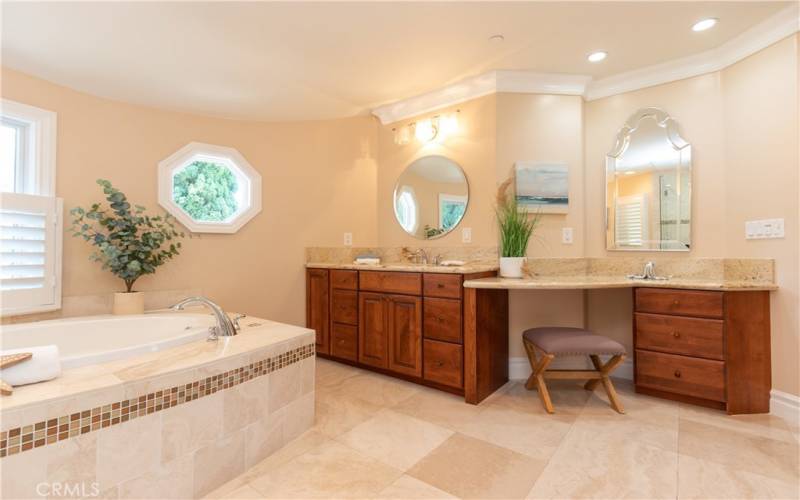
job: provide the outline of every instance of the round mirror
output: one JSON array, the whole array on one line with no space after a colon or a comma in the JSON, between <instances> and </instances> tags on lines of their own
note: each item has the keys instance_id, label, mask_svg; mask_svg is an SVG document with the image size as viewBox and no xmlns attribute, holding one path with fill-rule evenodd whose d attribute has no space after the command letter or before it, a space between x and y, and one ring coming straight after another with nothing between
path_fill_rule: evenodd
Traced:
<instances>
[{"instance_id":1,"label":"round mirror","mask_svg":"<svg viewBox=\"0 0 800 500\"><path fill-rule=\"evenodd\" d=\"M407 233L420 239L433 239L443 236L455 228L464 216L468 204L469 192L466 176L458 164L443 156L432 155L420 158L408 165L397 181L394 192L394 210L397 221Z\"/></svg>"}]
</instances>

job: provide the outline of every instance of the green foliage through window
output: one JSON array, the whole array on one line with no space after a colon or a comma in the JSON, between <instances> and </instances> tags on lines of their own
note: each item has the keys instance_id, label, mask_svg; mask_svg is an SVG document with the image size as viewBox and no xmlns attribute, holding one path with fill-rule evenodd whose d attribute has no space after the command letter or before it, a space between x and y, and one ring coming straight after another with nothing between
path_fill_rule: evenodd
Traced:
<instances>
[{"instance_id":1,"label":"green foliage through window","mask_svg":"<svg viewBox=\"0 0 800 500\"><path fill-rule=\"evenodd\" d=\"M464 214L466 206L465 202L453 202L445 201L441 203L442 216L441 217L443 229L448 230L455 226L460 221Z\"/></svg>"},{"instance_id":2,"label":"green foliage through window","mask_svg":"<svg viewBox=\"0 0 800 500\"><path fill-rule=\"evenodd\" d=\"M173 180L173 201L195 220L200 221L218 222L226 219L237 211L238 205L235 197L238 187L237 179L233 173L228 167L215 163L203 161L195 161L176 173Z\"/></svg>"}]
</instances>

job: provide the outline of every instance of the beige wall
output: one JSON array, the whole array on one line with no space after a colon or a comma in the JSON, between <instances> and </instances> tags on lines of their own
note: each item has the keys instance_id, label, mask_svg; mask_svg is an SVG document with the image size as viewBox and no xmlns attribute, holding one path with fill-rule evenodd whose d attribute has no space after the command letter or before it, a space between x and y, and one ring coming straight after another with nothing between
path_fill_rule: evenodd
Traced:
<instances>
[{"instance_id":1,"label":"beige wall","mask_svg":"<svg viewBox=\"0 0 800 500\"><path fill-rule=\"evenodd\" d=\"M692 145L693 162L692 205L692 249L687 255L692 257L775 258L779 290L771 295L773 382L774 389L800 395L798 297L799 290L798 201L798 61L797 36L793 36L719 72L585 103L586 163L586 220L587 256L614 256L620 253L606 251L603 230L603 199L604 157L618 129L635 109L652 106L664 109L679 123L682 134ZM589 294L588 313L590 326L608 333L630 346L630 291L594 291ZM744 224L748 220L780 217L786 220L786 239L745 241Z\"/></svg>"},{"instance_id":2,"label":"beige wall","mask_svg":"<svg viewBox=\"0 0 800 500\"><path fill-rule=\"evenodd\" d=\"M365 117L325 122L285 123L236 122L165 112L98 99L3 69L3 96L59 112L58 191L69 207L99 199L93 179L107 176L137 201L156 209L155 169L157 162L191 140L237 147L261 173L264 180L264 211L234 236L203 235L188 242L183 256L140 284L143 289L199 287L227 307L286 321L303 324L303 247L309 245L340 245L343 231L354 232L354 245L413 246L423 242L406 234L393 219L392 194L397 177L412 160L432 153L450 157L462 166L470 183L470 208L457 230L425 246L461 246L461 228L472 227L472 246L496 245L497 239L493 210L497 185L508 176L516 160L563 161L570 165L570 207L567 215L546 215L528 255L538 257L593 257L629 255L606 251L604 223L604 159L620 126L640 107L660 106L674 117L693 148L693 247L686 257L774 257L780 290L772 295L774 388L800 395L798 331L800 284L798 140L798 82L800 42L796 34L722 71L589 102L578 97L517 94L488 95L441 111L459 111L460 133L440 143L395 145L392 129L415 120L382 126ZM523 328L544 324L581 324L585 317L590 326L630 346L631 291L610 291L513 293L511 299L511 356L523 356L518 334ZM87 259L88 247L68 238L65 247L65 295L117 290L119 284ZM785 217L787 237L779 240L744 241L745 220ZM561 227L574 228L574 244L561 244Z\"/></svg>"},{"instance_id":3,"label":"beige wall","mask_svg":"<svg viewBox=\"0 0 800 500\"><path fill-rule=\"evenodd\" d=\"M693 147L692 212L692 249L684 257L745 257L775 258L780 290L772 295L773 348L773 387L782 391L800 395L798 300L799 293L798 200L798 37L790 37L722 71L589 102L574 97L541 95L499 94L459 105L463 135L442 145L420 147L415 141L403 147L392 144L392 124L380 127L378 200L380 245L413 245L419 243L398 230L390 211L393 182L405 164L431 150L450 156L465 167L472 192L480 192L481 202L474 204L471 198L465 226L472 226L477 244L496 244L490 189L507 177L517 160L566 161L570 166L570 206L568 215L544 215L538 239L530 244L528 255L539 257L611 257L631 254L606 251L604 159L621 125L639 108L653 106L663 108L680 123L681 132ZM631 294L629 290L604 290L587 292L541 292L511 293L510 356L523 356L519 335L524 328L545 324L577 325L586 318L588 325L631 346ZM744 220L785 217L787 238L778 240L745 241ZM574 227L574 245L561 243L561 227ZM460 233L442 239L458 245ZM656 258L665 254L644 253ZM485 154L494 154L494 163Z\"/></svg>"},{"instance_id":4,"label":"beige wall","mask_svg":"<svg viewBox=\"0 0 800 500\"><path fill-rule=\"evenodd\" d=\"M722 71L722 84L725 113L725 218L719 222L725 231L727 257L774 258L776 262L777 280L780 290L772 294L771 308L772 326L773 385L776 389L800 395L800 319L797 300L800 295L800 267L797 260L800 253L798 233L800 229L800 192L797 187L800 176L800 138L798 106L798 35L787 39ZM748 241L744 239L744 225L747 220L784 217L786 235L784 239Z\"/></svg>"},{"instance_id":5,"label":"beige wall","mask_svg":"<svg viewBox=\"0 0 800 500\"><path fill-rule=\"evenodd\" d=\"M227 308L294 324L304 324L304 247L312 245L342 245L342 232L353 231L355 245L375 245L376 239L375 191L377 138L374 118L364 117L322 122L284 123L257 123L208 118L152 109L110 101L77 92L7 69L2 70L2 97L58 112L57 195L64 198L65 209L102 200L102 192L94 181L100 177L109 179L135 202L158 211L156 175L157 163L190 141L196 141L233 147L241 152L263 177L263 211L234 235L203 234L185 240L182 255L158 270L156 275L142 278L135 287L142 290L197 288ZM64 235L63 295L70 296L125 290L121 282L87 259L91 249L83 241Z\"/></svg>"},{"instance_id":6,"label":"beige wall","mask_svg":"<svg viewBox=\"0 0 800 500\"><path fill-rule=\"evenodd\" d=\"M414 138L406 145L395 145L393 128L407 125L414 120L405 121L379 127L378 134L379 147L377 190L378 217L377 222L378 244L382 246L447 246L461 246L462 235L461 228L472 227L472 246L496 245L495 229L492 217L495 192L494 158L496 129L495 124L495 106L496 96L490 95L439 112L450 113L458 109L459 132L441 143L435 142L422 146ZM457 229L442 237L434 240L419 240L405 233L395 219L393 209L393 193L396 181L407 165L418 158L434 154L449 157L462 167L469 183L470 197L466 214ZM430 115L416 117L422 119Z\"/></svg>"}]
</instances>

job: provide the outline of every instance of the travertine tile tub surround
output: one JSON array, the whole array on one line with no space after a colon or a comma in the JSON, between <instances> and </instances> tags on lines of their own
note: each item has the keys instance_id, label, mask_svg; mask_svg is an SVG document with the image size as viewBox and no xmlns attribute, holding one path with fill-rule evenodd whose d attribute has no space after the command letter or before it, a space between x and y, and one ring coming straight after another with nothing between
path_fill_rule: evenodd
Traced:
<instances>
[{"instance_id":1,"label":"travertine tile tub surround","mask_svg":"<svg viewBox=\"0 0 800 500\"><path fill-rule=\"evenodd\" d=\"M152 497L189 498L200 497L265 458L314 424L314 331L250 317L239 335L214 342L200 341L130 359L68 370L56 380L17 388L14 395L0 399L0 497L5 498L34 498L71 495L110 498L135 498Z\"/></svg>"}]
</instances>

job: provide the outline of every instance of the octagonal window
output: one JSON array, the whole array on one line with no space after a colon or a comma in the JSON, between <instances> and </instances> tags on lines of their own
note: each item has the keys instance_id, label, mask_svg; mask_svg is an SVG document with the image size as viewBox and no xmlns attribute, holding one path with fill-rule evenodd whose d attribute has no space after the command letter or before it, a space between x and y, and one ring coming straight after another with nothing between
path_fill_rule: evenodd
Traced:
<instances>
[{"instance_id":1,"label":"octagonal window","mask_svg":"<svg viewBox=\"0 0 800 500\"><path fill-rule=\"evenodd\" d=\"M159 166L159 202L192 232L235 232L261 210L261 178L238 151L232 148L196 143L191 143L161 162Z\"/></svg>"}]
</instances>

